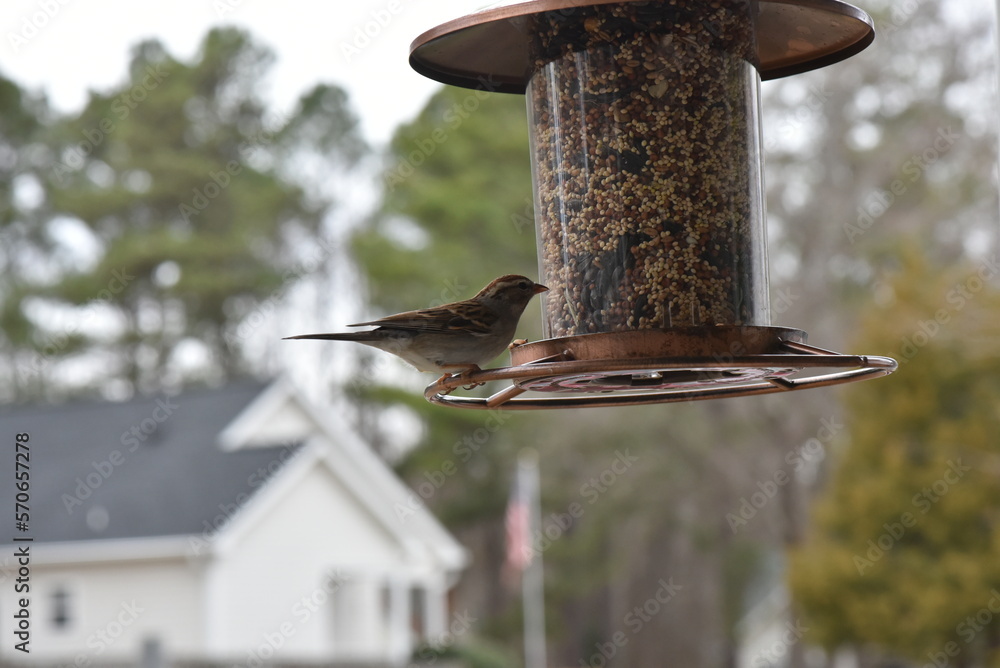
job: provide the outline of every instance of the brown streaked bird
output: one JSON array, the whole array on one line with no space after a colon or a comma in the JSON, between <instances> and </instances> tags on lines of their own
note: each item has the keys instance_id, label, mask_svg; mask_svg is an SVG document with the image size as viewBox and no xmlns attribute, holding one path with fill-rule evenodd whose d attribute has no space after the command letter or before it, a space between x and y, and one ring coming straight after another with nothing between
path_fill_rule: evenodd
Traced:
<instances>
[{"instance_id":1,"label":"brown streaked bird","mask_svg":"<svg viewBox=\"0 0 1000 668\"><path fill-rule=\"evenodd\" d=\"M511 274L497 278L470 299L436 307L401 313L376 320L348 325L352 327L373 326L377 329L360 332L314 334L284 337L288 339L311 339L353 341L393 353L421 371L448 374L477 371L504 351L513 338L518 321L532 297L549 289L524 276Z\"/></svg>"}]
</instances>

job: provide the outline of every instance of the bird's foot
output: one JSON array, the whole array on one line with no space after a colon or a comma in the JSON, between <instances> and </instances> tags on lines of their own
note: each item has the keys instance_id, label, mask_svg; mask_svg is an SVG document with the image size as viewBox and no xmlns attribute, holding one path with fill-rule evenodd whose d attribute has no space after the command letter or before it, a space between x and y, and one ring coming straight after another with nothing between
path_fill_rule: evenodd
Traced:
<instances>
[{"instance_id":1,"label":"bird's foot","mask_svg":"<svg viewBox=\"0 0 1000 668\"><path fill-rule=\"evenodd\" d=\"M481 371L481 368L477 365L469 365L471 366L459 374L459 379L464 379L473 373ZM463 385L463 389L467 390L471 390L475 388L485 384L486 383L480 382L473 382L467 385Z\"/></svg>"},{"instance_id":2,"label":"bird's foot","mask_svg":"<svg viewBox=\"0 0 1000 668\"><path fill-rule=\"evenodd\" d=\"M459 373L446 373L439 378L435 383L441 383L449 379L457 378L462 381L466 380L469 375L482 370L478 365L464 365ZM486 384L481 382L474 382L463 387L468 390Z\"/></svg>"},{"instance_id":3,"label":"bird's foot","mask_svg":"<svg viewBox=\"0 0 1000 668\"><path fill-rule=\"evenodd\" d=\"M461 381L467 380L468 376L476 372L482 371L478 365L467 365L457 374L453 373L443 375L437 382L441 382L449 378L457 378ZM468 384L463 384L463 388L467 390L471 390L486 383L480 382L472 382Z\"/></svg>"}]
</instances>

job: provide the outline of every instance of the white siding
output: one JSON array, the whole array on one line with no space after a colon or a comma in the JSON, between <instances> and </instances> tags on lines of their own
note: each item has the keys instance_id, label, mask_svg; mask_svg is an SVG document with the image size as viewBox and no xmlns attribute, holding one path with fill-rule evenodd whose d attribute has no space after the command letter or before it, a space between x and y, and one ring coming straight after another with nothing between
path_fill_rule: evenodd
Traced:
<instances>
[{"instance_id":1,"label":"white siding","mask_svg":"<svg viewBox=\"0 0 1000 668\"><path fill-rule=\"evenodd\" d=\"M63 566L32 565L30 591L31 634L30 655L15 651L9 639L13 637L12 615L15 608L15 595L11 586L4 586L0 595L0 605L4 642L0 645L3 658L22 660L51 660L57 657L71 664L86 666L104 659L136 659L146 638L158 638L167 655L192 654L200 650L203 621L199 608L190 605L200 597L200 577L198 567L189 561L165 561ZM70 619L66 628L58 629L53 621L53 593L60 587L68 591Z\"/></svg>"},{"instance_id":2,"label":"white siding","mask_svg":"<svg viewBox=\"0 0 1000 668\"><path fill-rule=\"evenodd\" d=\"M269 503L266 511L254 518L252 529L224 551L210 569L208 587L214 602L211 610L209 649L214 656L244 663L250 658L267 659L270 655L287 660L321 660L335 658L383 658L386 652L382 587L389 574L406 570L400 546L355 497L345 490L324 466L315 466L280 501Z\"/></svg>"}]
</instances>

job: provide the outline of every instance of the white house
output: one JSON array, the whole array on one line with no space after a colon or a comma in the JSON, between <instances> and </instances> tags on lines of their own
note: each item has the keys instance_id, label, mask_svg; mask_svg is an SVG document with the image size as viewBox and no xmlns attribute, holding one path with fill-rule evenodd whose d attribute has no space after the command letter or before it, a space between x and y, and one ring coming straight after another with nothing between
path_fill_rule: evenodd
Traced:
<instances>
[{"instance_id":1,"label":"white house","mask_svg":"<svg viewBox=\"0 0 1000 668\"><path fill-rule=\"evenodd\" d=\"M334 415L309 406L286 382L244 385L115 403L87 402L0 410L0 433L6 441L27 432L30 461L29 518L26 532L15 529L13 472L0 486L0 504L9 527L0 540L29 539L0 546L0 661L24 663L39 661L82 667L158 654L164 659L204 660L253 667L266 662L351 662L394 666L404 663L421 640L442 638L449 624L448 594L469 559L463 547L426 511L399 513L415 506L410 490ZM28 598L28 653L17 650L20 598ZM27 592L18 593L18 550L27 551ZM13 470L13 446L7 452Z\"/></svg>"}]
</instances>

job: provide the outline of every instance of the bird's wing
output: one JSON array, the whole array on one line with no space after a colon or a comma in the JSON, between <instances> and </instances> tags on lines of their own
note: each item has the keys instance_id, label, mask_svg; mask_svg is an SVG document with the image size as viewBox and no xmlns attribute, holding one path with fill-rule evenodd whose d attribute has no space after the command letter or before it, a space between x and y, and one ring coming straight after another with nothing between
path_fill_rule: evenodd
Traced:
<instances>
[{"instance_id":1,"label":"bird's wing","mask_svg":"<svg viewBox=\"0 0 1000 668\"><path fill-rule=\"evenodd\" d=\"M437 307L406 312L388 316L377 320L353 324L348 326L376 326L404 330L416 330L446 332L456 332L460 331L475 334L488 334L498 319L498 315L492 310L476 302L466 301Z\"/></svg>"}]
</instances>

